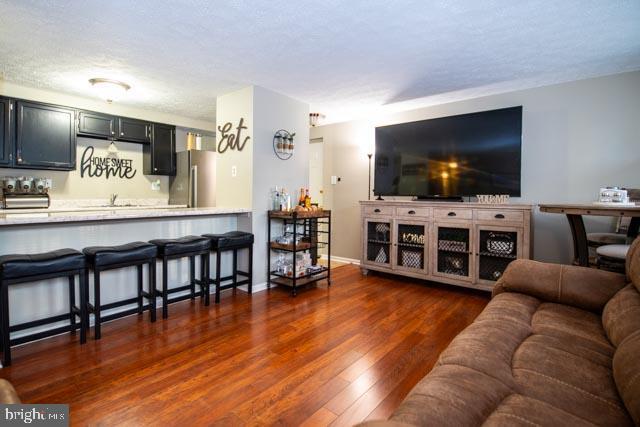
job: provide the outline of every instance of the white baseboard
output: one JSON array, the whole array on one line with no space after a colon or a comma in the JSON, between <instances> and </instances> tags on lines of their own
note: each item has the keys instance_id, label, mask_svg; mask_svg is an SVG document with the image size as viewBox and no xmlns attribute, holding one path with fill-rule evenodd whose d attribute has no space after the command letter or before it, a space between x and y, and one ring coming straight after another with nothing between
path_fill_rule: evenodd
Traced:
<instances>
[{"instance_id":1,"label":"white baseboard","mask_svg":"<svg viewBox=\"0 0 640 427\"><path fill-rule=\"evenodd\" d=\"M358 265L360 265L360 260L336 256L331 256L331 260L343 263ZM327 255L323 254L322 253L321 258L321 259L325 260L327 259Z\"/></svg>"}]
</instances>

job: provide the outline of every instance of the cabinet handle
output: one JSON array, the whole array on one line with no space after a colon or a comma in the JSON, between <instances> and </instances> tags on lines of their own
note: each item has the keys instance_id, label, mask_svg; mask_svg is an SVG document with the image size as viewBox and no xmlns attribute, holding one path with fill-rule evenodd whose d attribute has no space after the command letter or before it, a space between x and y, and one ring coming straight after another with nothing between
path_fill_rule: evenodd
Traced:
<instances>
[{"instance_id":1,"label":"cabinet handle","mask_svg":"<svg viewBox=\"0 0 640 427\"><path fill-rule=\"evenodd\" d=\"M414 210L410 210L409 212L408 210L408 214L413 215L415 214L415 211Z\"/></svg>"},{"instance_id":2,"label":"cabinet handle","mask_svg":"<svg viewBox=\"0 0 640 427\"><path fill-rule=\"evenodd\" d=\"M116 133L113 131L111 131L111 134L113 135Z\"/></svg>"},{"instance_id":3,"label":"cabinet handle","mask_svg":"<svg viewBox=\"0 0 640 427\"><path fill-rule=\"evenodd\" d=\"M380 213L381 212L380 209L376 208L375 210L374 208L374 213Z\"/></svg>"},{"instance_id":4,"label":"cabinet handle","mask_svg":"<svg viewBox=\"0 0 640 427\"><path fill-rule=\"evenodd\" d=\"M120 132L120 136L124 136L124 132Z\"/></svg>"},{"instance_id":5,"label":"cabinet handle","mask_svg":"<svg viewBox=\"0 0 640 427\"><path fill-rule=\"evenodd\" d=\"M450 217L455 217L456 215L456 213L454 212L449 212L447 215Z\"/></svg>"},{"instance_id":6,"label":"cabinet handle","mask_svg":"<svg viewBox=\"0 0 640 427\"><path fill-rule=\"evenodd\" d=\"M154 171L157 171L158 169L159 168L154 168Z\"/></svg>"},{"instance_id":7,"label":"cabinet handle","mask_svg":"<svg viewBox=\"0 0 640 427\"><path fill-rule=\"evenodd\" d=\"M496 214L495 217L497 219L503 219L506 217L502 214Z\"/></svg>"}]
</instances>

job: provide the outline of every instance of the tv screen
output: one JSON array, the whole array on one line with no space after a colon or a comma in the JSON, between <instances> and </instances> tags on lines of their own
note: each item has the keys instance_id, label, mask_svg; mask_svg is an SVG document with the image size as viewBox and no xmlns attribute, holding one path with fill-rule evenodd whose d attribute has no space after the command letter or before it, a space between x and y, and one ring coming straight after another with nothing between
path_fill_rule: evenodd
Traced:
<instances>
[{"instance_id":1,"label":"tv screen","mask_svg":"<svg viewBox=\"0 0 640 427\"><path fill-rule=\"evenodd\" d=\"M521 158L522 106L379 127L375 130L375 169L374 194L393 196L440 196L444 197L473 196L480 194L506 194L519 198L521 191Z\"/></svg>"}]
</instances>

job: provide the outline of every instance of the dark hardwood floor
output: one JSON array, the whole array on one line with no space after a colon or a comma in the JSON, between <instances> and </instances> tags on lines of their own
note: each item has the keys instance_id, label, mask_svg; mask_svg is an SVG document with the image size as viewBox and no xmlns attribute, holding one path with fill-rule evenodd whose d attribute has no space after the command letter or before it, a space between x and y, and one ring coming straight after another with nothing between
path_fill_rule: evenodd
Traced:
<instances>
[{"instance_id":1,"label":"dark hardwood floor","mask_svg":"<svg viewBox=\"0 0 640 427\"><path fill-rule=\"evenodd\" d=\"M80 346L76 336L65 335L15 348L13 366L0 370L0 376L13 382L24 403L70 403L72 425L97 425L350 425L366 419L386 418L398 405L414 385L431 369L439 354L455 336L477 316L489 300L488 294L379 275L362 276L355 265L334 269L332 287L321 284L292 298L284 289L274 289L249 296L243 292L225 292L220 305L207 308L197 302L186 301L171 305L169 320L148 323L148 313L103 324L102 339Z\"/></svg>"}]
</instances>

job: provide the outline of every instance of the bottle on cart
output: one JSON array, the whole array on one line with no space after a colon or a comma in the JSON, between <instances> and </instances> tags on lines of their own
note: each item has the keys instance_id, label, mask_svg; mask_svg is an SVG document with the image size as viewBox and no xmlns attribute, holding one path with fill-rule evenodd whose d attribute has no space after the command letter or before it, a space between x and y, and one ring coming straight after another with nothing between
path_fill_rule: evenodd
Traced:
<instances>
[{"instance_id":1,"label":"bottle on cart","mask_svg":"<svg viewBox=\"0 0 640 427\"><path fill-rule=\"evenodd\" d=\"M309 194L309 189L306 189L305 194L304 201L304 205L306 208L310 208L311 206L311 198Z\"/></svg>"},{"instance_id":2,"label":"bottle on cart","mask_svg":"<svg viewBox=\"0 0 640 427\"><path fill-rule=\"evenodd\" d=\"M281 193L283 209L281 210L290 211L291 209L291 197L289 193L287 192L286 188L283 188Z\"/></svg>"},{"instance_id":3,"label":"bottle on cart","mask_svg":"<svg viewBox=\"0 0 640 427\"><path fill-rule=\"evenodd\" d=\"M302 188L300 190L300 196L298 201L298 205L300 206L304 206L305 204L305 190L306 189Z\"/></svg>"}]
</instances>

